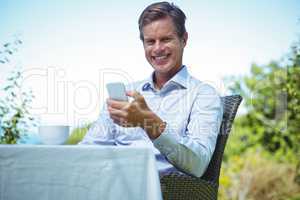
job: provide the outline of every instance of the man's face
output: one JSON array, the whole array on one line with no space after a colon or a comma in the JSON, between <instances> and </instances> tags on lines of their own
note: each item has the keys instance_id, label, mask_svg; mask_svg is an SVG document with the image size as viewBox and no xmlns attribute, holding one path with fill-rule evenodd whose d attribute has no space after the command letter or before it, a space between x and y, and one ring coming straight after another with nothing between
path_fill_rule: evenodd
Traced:
<instances>
[{"instance_id":1,"label":"man's face","mask_svg":"<svg viewBox=\"0 0 300 200\"><path fill-rule=\"evenodd\" d=\"M144 42L144 46L145 54L147 61L151 64L155 71L157 75L160 75L172 77L178 70L182 65L182 57L184 48L186 44L187 36L187 32L183 38L179 38L176 32L175 27L171 18L167 17L162 19L157 20L143 27Z\"/></svg>"}]
</instances>

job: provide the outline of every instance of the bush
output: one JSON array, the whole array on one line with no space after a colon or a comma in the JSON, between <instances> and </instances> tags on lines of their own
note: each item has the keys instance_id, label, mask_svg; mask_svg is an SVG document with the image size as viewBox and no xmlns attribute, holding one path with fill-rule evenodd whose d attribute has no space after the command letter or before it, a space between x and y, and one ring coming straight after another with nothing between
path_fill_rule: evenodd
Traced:
<instances>
[{"instance_id":1,"label":"bush","mask_svg":"<svg viewBox=\"0 0 300 200\"><path fill-rule=\"evenodd\" d=\"M265 150L274 154L277 160L285 160L290 162L299 163L300 151L300 101L300 41L292 47L290 55L285 58L284 62L277 62L273 61L266 65L260 65L253 64L249 75L236 79L232 88L233 93L238 93L242 95L244 99L244 103L247 113L237 118L235 122L235 127L239 135L239 141L236 146L235 150L243 152L246 148L260 146Z\"/></svg>"}]
</instances>

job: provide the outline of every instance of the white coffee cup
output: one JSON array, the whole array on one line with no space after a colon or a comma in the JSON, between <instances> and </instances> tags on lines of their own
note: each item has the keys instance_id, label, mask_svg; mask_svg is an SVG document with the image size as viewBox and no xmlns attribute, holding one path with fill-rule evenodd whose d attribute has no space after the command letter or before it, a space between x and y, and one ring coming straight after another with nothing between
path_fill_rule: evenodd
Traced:
<instances>
[{"instance_id":1,"label":"white coffee cup","mask_svg":"<svg viewBox=\"0 0 300 200\"><path fill-rule=\"evenodd\" d=\"M61 125L43 125L39 127L39 135L41 140L43 144L52 145L59 145L65 143L68 138L69 134L69 126Z\"/></svg>"}]
</instances>

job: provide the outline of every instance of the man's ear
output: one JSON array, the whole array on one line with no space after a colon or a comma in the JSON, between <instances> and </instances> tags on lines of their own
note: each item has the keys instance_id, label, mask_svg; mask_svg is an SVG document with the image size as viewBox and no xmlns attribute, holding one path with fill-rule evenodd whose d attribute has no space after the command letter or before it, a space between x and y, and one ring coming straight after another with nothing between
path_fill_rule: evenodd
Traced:
<instances>
[{"instance_id":1,"label":"man's ear","mask_svg":"<svg viewBox=\"0 0 300 200\"><path fill-rule=\"evenodd\" d=\"M183 36L183 42L184 46L186 46L188 38L188 33L186 31Z\"/></svg>"}]
</instances>

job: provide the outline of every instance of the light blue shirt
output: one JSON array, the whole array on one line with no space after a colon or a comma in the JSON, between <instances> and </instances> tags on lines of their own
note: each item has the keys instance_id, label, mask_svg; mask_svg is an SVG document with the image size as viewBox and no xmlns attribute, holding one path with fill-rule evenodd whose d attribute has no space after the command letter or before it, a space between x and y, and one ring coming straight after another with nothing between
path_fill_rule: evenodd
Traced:
<instances>
[{"instance_id":1,"label":"light blue shirt","mask_svg":"<svg viewBox=\"0 0 300 200\"><path fill-rule=\"evenodd\" d=\"M223 114L221 100L215 89L209 85L200 81L189 75L187 67L183 66L177 74L175 75L159 90L154 87L153 78L153 74L146 80L134 83L128 86L126 90L135 90L144 96L146 102L149 108L167 124L165 129L161 135L154 140L150 140L146 133L143 129L138 127L132 128L125 128L113 123L109 116L106 105L104 107L98 119L89 130L80 144L103 144L126 145L148 145L152 146L157 158L159 170L165 170L174 166L178 169L198 177L202 176L206 169L213 154Z\"/></svg>"}]
</instances>

